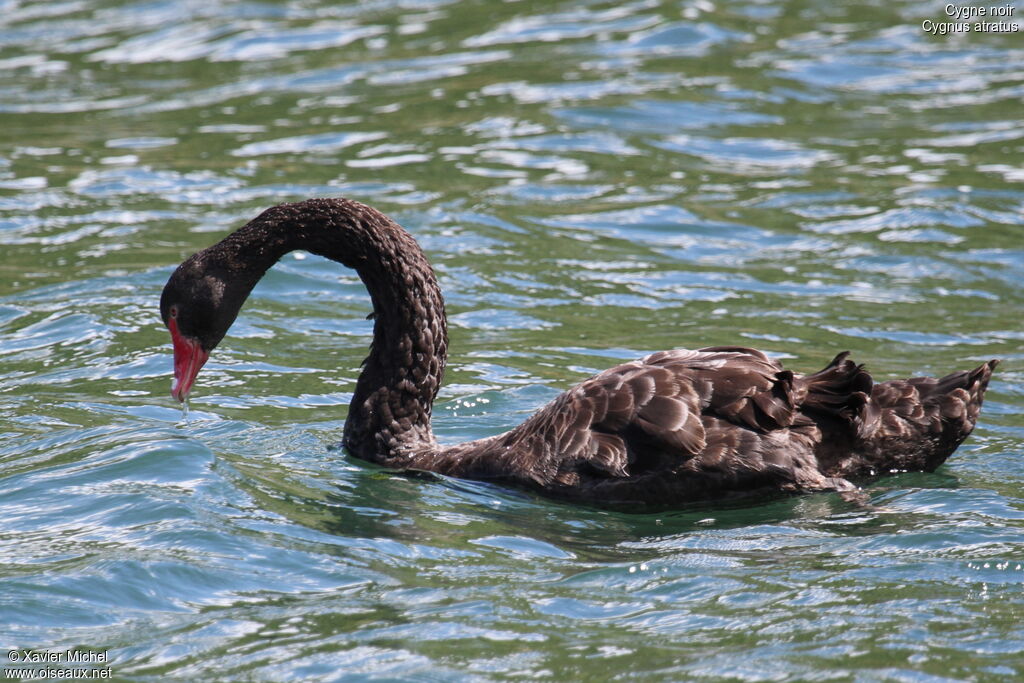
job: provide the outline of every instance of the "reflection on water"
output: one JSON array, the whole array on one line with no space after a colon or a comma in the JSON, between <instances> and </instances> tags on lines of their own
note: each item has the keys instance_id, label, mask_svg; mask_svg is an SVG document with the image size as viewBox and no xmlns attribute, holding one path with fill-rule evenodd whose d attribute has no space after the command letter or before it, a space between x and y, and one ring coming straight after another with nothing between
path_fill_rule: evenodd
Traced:
<instances>
[{"instance_id":1,"label":"reflection on water","mask_svg":"<svg viewBox=\"0 0 1024 683\"><path fill-rule=\"evenodd\" d=\"M338 4L311 2L0 2L0 370L0 634L12 647L109 650L115 677L140 678L299 680L367 676L453 679L650 677L672 679L988 679L1020 677L1022 548L1022 275L1024 47L1014 35L931 36L920 22L946 20L940 7L916 3L652 2L538 3L434 0ZM944 372L1003 357L977 432L939 473L892 476L866 486L866 504L827 495L639 515L575 507L480 483L405 477L351 460L334 448L369 337L368 300L357 277L318 257L290 254L264 279L200 378L187 421L169 396L170 344L155 307L172 266L273 203L315 195L349 196L378 206L412 230L433 260L449 303L453 356L435 419L440 439L454 442L504 431L578 378L654 349L740 343L757 346L806 372L847 348L879 377Z\"/></svg>"}]
</instances>

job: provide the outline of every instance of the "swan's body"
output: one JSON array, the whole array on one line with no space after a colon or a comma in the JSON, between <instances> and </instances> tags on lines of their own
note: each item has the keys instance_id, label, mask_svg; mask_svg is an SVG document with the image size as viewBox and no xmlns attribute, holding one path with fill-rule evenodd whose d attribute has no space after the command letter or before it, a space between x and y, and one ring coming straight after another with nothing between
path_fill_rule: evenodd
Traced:
<instances>
[{"instance_id":1,"label":"swan's body","mask_svg":"<svg viewBox=\"0 0 1024 683\"><path fill-rule=\"evenodd\" d=\"M172 335L175 352L175 397L184 400L209 353L220 342L256 282L283 254L301 248L355 268L371 294L375 319L373 344L356 386L344 432L343 445L354 456L391 467L424 470L465 478L495 480L535 489L554 496L595 503L675 505L771 491L797 492L854 489L849 479L894 471L933 470L943 462L973 429L995 361L939 379L921 378L874 383L867 371L841 354L821 372L803 376L789 371L757 350L735 347L664 351L604 371L562 394L521 425L504 434L453 446L439 446L431 430L431 407L441 383L447 355L446 321L442 296L430 265L414 239L396 223L370 207L344 199L316 199L273 207L220 242L188 258L173 274L162 293L161 314Z\"/></svg>"}]
</instances>

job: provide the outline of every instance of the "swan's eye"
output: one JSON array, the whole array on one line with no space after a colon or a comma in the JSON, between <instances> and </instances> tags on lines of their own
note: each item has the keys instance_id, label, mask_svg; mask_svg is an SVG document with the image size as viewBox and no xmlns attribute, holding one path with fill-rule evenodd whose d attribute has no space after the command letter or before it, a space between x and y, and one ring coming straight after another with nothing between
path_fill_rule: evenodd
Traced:
<instances>
[{"instance_id":1,"label":"swan's eye","mask_svg":"<svg viewBox=\"0 0 1024 683\"><path fill-rule=\"evenodd\" d=\"M177 305L172 305L169 310L169 315L171 319L177 318L178 314L178 309Z\"/></svg>"}]
</instances>

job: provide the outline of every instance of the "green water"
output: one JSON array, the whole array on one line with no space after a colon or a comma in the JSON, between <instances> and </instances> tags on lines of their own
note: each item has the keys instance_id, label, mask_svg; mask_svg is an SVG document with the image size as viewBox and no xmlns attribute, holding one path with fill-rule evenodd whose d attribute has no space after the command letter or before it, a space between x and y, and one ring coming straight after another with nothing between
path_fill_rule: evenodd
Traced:
<instances>
[{"instance_id":1,"label":"green water","mask_svg":"<svg viewBox=\"0 0 1024 683\"><path fill-rule=\"evenodd\" d=\"M12 678L28 650L104 652L116 680L790 680L885 681L1011 680L1024 676L1024 375L1024 115L1024 33L930 36L921 21L951 21L938 3L669 2L125 2L0 0L0 667ZM643 516L574 507L479 483L401 478L333 451L370 335L369 301L356 275L316 256L289 255L262 281L196 384L187 422L170 397L171 345L157 313L158 294L175 264L274 203L324 195L353 197L389 213L416 235L437 269L451 316L451 360L434 421L441 440L452 442L502 432L579 379L617 362L663 348L740 344L762 348L798 371L812 371L847 348L879 378L948 372L1002 357L978 429L941 470L869 482L865 506L827 494Z\"/></svg>"}]
</instances>

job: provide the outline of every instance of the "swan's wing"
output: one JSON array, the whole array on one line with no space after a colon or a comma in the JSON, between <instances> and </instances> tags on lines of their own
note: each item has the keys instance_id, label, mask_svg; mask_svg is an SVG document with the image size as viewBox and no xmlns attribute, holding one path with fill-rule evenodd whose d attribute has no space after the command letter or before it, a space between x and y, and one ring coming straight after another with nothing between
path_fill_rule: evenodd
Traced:
<instances>
[{"instance_id":1,"label":"swan's wing","mask_svg":"<svg viewBox=\"0 0 1024 683\"><path fill-rule=\"evenodd\" d=\"M798 414L793 375L758 351L734 347L717 347L695 351L681 350L662 352L601 372L559 397L517 430L524 440L536 440L530 451L544 454L534 462L534 479L549 482L587 465L605 476L628 477L642 470L673 469L705 451L708 444L708 427L721 431L721 424L733 424L738 432L765 433L807 420ZM714 440L724 441L719 433Z\"/></svg>"},{"instance_id":2,"label":"swan's wing","mask_svg":"<svg viewBox=\"0 0 1024 683\"><path fill-rule=\"evenodd\" d=\"M733 424L761 432L793 426L799 417L799 395L795 390L793 373L783 369L779 363L756 350L742 347L712 347L693 351L672 351L655 353L643 359L645 363L672 369L683 379L690 382L700 396L704 414L723 419Z\"/></svg>"}]
</instances>

